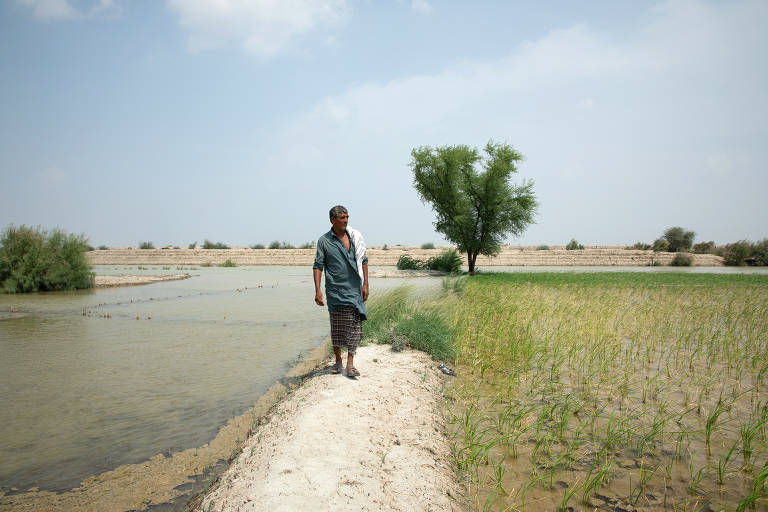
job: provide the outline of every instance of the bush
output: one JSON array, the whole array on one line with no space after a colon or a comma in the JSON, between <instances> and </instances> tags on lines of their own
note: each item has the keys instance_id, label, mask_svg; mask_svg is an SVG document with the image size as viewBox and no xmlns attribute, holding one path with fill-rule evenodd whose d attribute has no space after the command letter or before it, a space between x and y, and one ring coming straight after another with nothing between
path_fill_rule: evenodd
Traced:
<instances>
[{"instance_id":1,"label":"bush","mask_svg":"<svg viewBox=\"0 0 768 512\"><path fill-rule=\"evenodd\" d=\"M407 255L402 255L398 260L397 265L397 269L402 270L421 270L425 269L425 262L411 257Z\"/></svg>"},{"instance_id":2,"label":"bush","mask_svg":"<svg viewBox=\"0 0 768 512\"><path fill-rule=\"evenodd\" d=\"M584 246L580 244L579 243L576 239L571 239L570 241L565 247L566 250L583 250Z\"/></svg>"},{"instance_id":3,"label":"bush","mask_svg":"<svg viewBox=\"0 0 768 512\"><path fill-rule=\"evenodd\" d=\"M693 258L689 254L678 252L671 261L669 265L672 266L692 266Z\"/></svg>"},{"instance_id":4,"label":"bush","mask_svg":"<svg viewBox=\"0 0 768 512\"><path fill-rule=\"evenodd\" d=\"M310 249L315 248L315 243L313 240L312 242L308 242L300 246L301 249Z\"/></svg>"},{"instance_id":5,"label":"bush","mask_svg":"<svg viewBox=\"0 0 768 512\"><path fill-rule=\"evenodd\" d=\"M756 265L768 266L768 239L764 239L752 245L752 250L751 255Z\"/></svg>"},{"instance_id":6,"label":"bush","mask_svg":"<svg viewBox=\"0 0 768 512\"><path fill-rule=\"evenodd\" d=\"M84 235L66 234L63 230L55 229L50 232L43 231L39 228L32 228L23 225L17 228L12 225L5 230L0 238L0 289L5 293L84 289L94 287L94 275L85 257L88 245Z\"/></svg>"},{"instance_id":7,"label":"bush","mask_svg":"<svg viewBox=\"0 0 768 512\"><path fill-rule=\"evenodd\" d=\"M651 245L646 243L640 242L636 242L634 245L626 247L626 249L631 250L649 250L653 247Z\"/></svg>"},{"instance_id":8,"label":"bush","mask_svg":"<svg viewBox=\"0 0 768 512\"><path fill-rule=\"evenodd\" d=\"M426 268L430 270L434 270L446 272L452 274L460 273L462 262L462 260L456 249L446 249L439 256L431 258L426 262Z\"/></svg>"},{"instance_id":9,"label":"bush","mask_svg":"<svg viewBox=\"0 0 768 512\"><path fill-rule=\"evenodd\" d=\"M550 250L549 246L547 245L540 245L536 247L536 250L539 251L546 250Z\"/></svg>"},{"instance_id":10,"label":"bush","mask_svg":"<svg viewBox=\"0 0 768 512\"><path fill-rule=\"evenodd\" d=\"M141 249L153 249L155 248L152 242L140 242L138 246L140 250Z\"/></svg>"},{"instance_id":11,"label":"bush","mask_svg":"<svg viewBox=\"0 0 768 512\"><path fill-rule=\"evenodd\" d=\"M435 247L435 245L433 243L429 242L421 245L421 249L434 249Z\"/></svg>"},{"instance_id":12,"label":"bush","mask_svg":"<svg viewBox=\"0 0 768 512\"><path fill-rule=\"evenodd\" d=\"M733 266L742 266L746 264L746 259L751 255L751 245L749 241L743 240L726 245L723 251L723 256L726 265Z\"/></svg>"},{"instance_id":13,"label":"bush","mask_svg":"<svg viewBox=\"0 0 768 512\"><path fill-rule=\"evenodd\" d=\"M654 241L652 248L654 252L665 252L668 250L669 244L666 239L660 238Z\"/></svg>"},{"instance_id":14,"label":"bush","mask_svg":"<svg viewBox=\"0 0 768 512\"><path fill-rule=\"evenodd\" d=\"M214 243L213 243L207 239L205 239L202 246L203 249L229 249L230 247L220 242Z\"/></svg>"},{"instance_id":15,"label":"bush","mask_svg":"<svg viewBox=\"0 0 768 512\"><path fill-rule=\"evenodd\" d=\"M263 249L266 247L262 244L253 244L255 245L251 245L250 248L255 250L258 249Z\"/></svg>"},{"instance_id":16,"label":"bush","mask_svg":"<svg viewBox=\"0 0 768 512\"><path fill-rule=\"evenodd\" d=\"M188 249L195 249L197 245L197 241L193 242L188 245Z\"/></svg>"},{"instance_id":17,"label":"bush","mask_svg":"<svg viewBox=\"0 0 768 512\"><path fill-rule=\"evenodd\" d=\"M387 244L384 244L383 248L382 246L382 250L388 250L388 248Z\"/></svg>"},{"instance_id":18,"label":"bush","mask_svg":"<svg viewBox=\"0 0 768 512\"><path fill-rule=\"evenodd\" d=\"M226 261L218 265L220 267L235 267L238 265L231 260L232 259L227 259Z\"/></svg>"},{"instance_id":19,"label":"bush","mask_svg":"<svg viewBox=\"0 0 768 512\"><path fill-rule=\"evenodd\" d=\"M287 242L285 242L285 241L281 243L278 241L274 241L270 243L269 248L272 249L294 249L295 247Z\"/></svg>"},{"instance_id":20,"label":"bush","mask_svg":"<svg viewBox=\"0 0 768 512\"><path fill-rule=\"evenodd\" d=\"M708 254L713 253L715 245L713 241L707 242L701 242L697 244L693 245L693 252L697 254Z\"/></svg>"},{"instance_id":21,"label":"bush","mask_svg":"<svg viewBox=\"0 0 768 512\"><path fill-rule=\"evenodd\" d=\"M679 252L683 250L691 249L696 232L691 231L686 231L681 227L671 227L664 231L663 237L668 243L668 252Z\"/></svg>"},{"instance_id":22,"label":"bush","mask_svg":"<svg viewBox=\"0 0 768 512\"><path fill-rule=\"evenodd\" d=\"M109 247L105 245L102 245L98 246L98 249L101 250L108 250L109 248Z\"/></svg>"}]
</instances>

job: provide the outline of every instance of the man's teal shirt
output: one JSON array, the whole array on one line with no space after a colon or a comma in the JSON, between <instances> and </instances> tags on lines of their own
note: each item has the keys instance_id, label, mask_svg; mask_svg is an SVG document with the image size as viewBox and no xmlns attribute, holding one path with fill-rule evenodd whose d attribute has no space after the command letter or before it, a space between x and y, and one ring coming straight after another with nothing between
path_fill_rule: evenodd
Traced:
<instances>
[{"instance_id":1,"label":"man's teal shirt","mask_svg":"<svg viewBox=\"0 0 768 512\"><path fill-rule=\"evenodd\" d=\"M344 306L352 306L357 308L363 319L367 318L362 295L362 283L355 258L355 247L350 238L350 247L348 251L331 229L321 236L317 242L316 254L313 268L325 271L326 281L325 285L327 308L332 312L337 310ZM363 256L363 265L368 263L367 256Z\"/></svg>"}]
</instances>

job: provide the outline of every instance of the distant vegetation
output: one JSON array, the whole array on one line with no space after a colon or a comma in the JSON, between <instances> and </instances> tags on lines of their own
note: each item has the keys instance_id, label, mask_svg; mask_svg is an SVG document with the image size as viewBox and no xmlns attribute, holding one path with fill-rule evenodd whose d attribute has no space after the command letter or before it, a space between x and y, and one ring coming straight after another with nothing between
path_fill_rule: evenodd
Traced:
<instances>
[{"instance_id":1,"label":"distant vegetation","mask_svg":"<svg viewBox=\"0 0 768 512\"><path fill-rule=\"evenodd\" d=\"M146 241L148 242L140 242L138 246L140 250L141 249L153 249L155 248L152 242L150 241Z\"/></svg>"},{"instance_id":2,"label":"distant vegetation","mask_svg":"<svg viewBox=\"0 0 768 512\"><path fill-rule=\"evenodd\" d=\"M109 248L109 247L105 245L102 245L98 246L98 249L101 250L108 250Z\"/></svg>"},{"instance_id":3,"label":"distant vegetation","mask_svg":"<svg viewBox=\"0 0 768 512\"><path fill-rule=\"evenodd\" d=\"M546 250L550 250L550 247L547 245L540 245L536 247L536 250L539 251Z\"/></svg>"},{"instance_id":4,"label":"distant vegetation","mask_svg":"<svg viewBox=\"0 0 768 512\"><path fill-rule=\"evenodd\" d=\"M398 260L397 267L400 270L434 270L446 272L452 274L460 273L462 261L456 249L448 249L441 252L438 256L423 260L412 258L406 255L402 255Z\"/></svg>"},{"instance_id":5,"label":"distant vegetation","mask_svg":"<svg viewBox=\"0 0 768 512\"><path fill-rule=\"evenodd\" d=\"M284 242L274 241L270 243L269 248L272 249L295 249L295 247L287 242Z\"/></svg>"},{"instance_id":6,"label":"distant vegetation","mask_svg":"<svg viewBox=\"0 0 768 512\"><path fill-rule=\"evenodd\" d=\"M264 244L262 244L258 243L258 244L251 245L250 248L255 250L258 249L265 249L265 248Z\"/></svg>"},{"instance_id":7,"label":"distant vegetation","mask_svg":"<svg viewBox=\"0 0 768 512\"><path fill-rule=\"evenodd\" d=\"M218 265L220 267L235 267L238 265L230 259L227 259L226 261Z\"/></svg>"},{"instance_id":8,"label":"distant vegetation","mask_svg":"<svg viewBox=\"0 0 768 512\"><path fill-rule=\"evenodd\" d=\"M68 234L62 230L43 231L40 227L36 228L24 226L16 227L11 225L0 236L0 290L6 293L84 289L94 287L94 275L86 259L85 253L88 249L87 240L84 235Z\"/></svg>"},{"instance_id":9,"label":"distant vegetation","mask_svg":"<svg viewBox=\"0 0 768 512\"><path fill-rule=\"evenodd\" d=\"M666 229L662 236L654 241L652 245L638 242L626 249L652 250L656 252L675 252L679 254L693 253L698 254L714 254L722 257L726 265L737 266L749 265L758 266L768 266L768 239L763 239L757 242L751 242L747 240L742 240L721 246L717 246L714 241L701 242L694 244L695 232L677 226ZM675 266L692 264L693 258L687 255L679 258L675 257L670 264Z\"/></svg>"},{"instance_id":10,"label":"distant vegetation","mask_svg":"<svg viewBox=\"0 0 768 512\"><path fill-rule=\"evenodd\" d=\"M197 241L193 242L188 245L188 249L195 249L197 245Z\"/></svg>"},{"instance_id":11,"label":"distant vegetation","mask_svg":"<svg viewBox=\"0 0 768 512\"><path fill-rule=\"evenodd\" d=\"M421 249L434 249L435 247L434 243L430 242L426 242L428 243L424 243L421 245Z\"/></svg>"},{"instance_id":12,"label":"distant vegetation","mask_svg":"<svg viewBox=\"0 0 768 512\"><path fill-rule=\"evenodd\" d=\"M581 244L575 239L571 239L570 241L565 247L566 250L583 250L584 246Z\"/></svg>"},{"instance_id":13,"label":"distant vegetation","mask_svg":"<svg viewBox=\"0 0 768 512\"><path fill-rule=\"evenodd\" d=\"M205 239L201 247L204 249L229 249L230 247L220 242L214 243L207 239Z\"/></svg>"},{"instance_id":14,"label":"distant vegetation","mask_svg":"<svg viewBox=\"0 0 768 512\"><path fill-rule=\"evenodd\" d=\"M674 257L670 263L670 266L691 266L693 259L689 254L678 252Z\"/></svg>"},{"instance_id":15,"label":"distant vegetation","mask_svg":"<svg viewBox=\"0 0 768 512\"><path fill-rule=\"evenodd\" d=\"M315 243L313 240L312 242L308 242L300 246L301 249L310 249L315 248Z\"/></svg>"}]
</instances>

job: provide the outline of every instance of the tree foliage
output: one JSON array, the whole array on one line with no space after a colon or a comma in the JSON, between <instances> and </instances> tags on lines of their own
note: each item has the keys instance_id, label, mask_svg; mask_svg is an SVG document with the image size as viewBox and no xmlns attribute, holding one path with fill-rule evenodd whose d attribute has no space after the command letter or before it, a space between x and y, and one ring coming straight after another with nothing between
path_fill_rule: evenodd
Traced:
<instances>
[{"instance_id":1,"label":"tree foliage","mask_svg":"<svg viewBox=\"0 0 768 512\"><path fill-rule=\"evenodd\" d=\"M695 236L695 232L691 231L687 231L681 227L671 227L664 231L663 237L668 243L668 252L678 252L691 249Z\"/></svg>"},{"instance_id":2,"label":"tree foliage","mask_svg":"<svg viewBox=\"0 0 768 512\"><path fill-rule=\"evenodd\" d=\"M532 221L537 206L531 181L524 181L518 186L510 182L511 175L517 172L516 163L522 160L523 156L509 145L490 142L484 147L484 158L477 149L465 145L445 146L436 148L422 147L413 149L411 165L414 177L414 186L423 201L431 205L437 216L435 228L467 255L469 272L473 274L478 254L493 256L498 254L507 235L519 236Z\"/></svg>"},{"instance_id":3,"label":"tree foliage","mask_svg":"<svg viewBox=\"0 0 768 512\"><path fill-rule=\"evenodd\" d=\"M23 225L19 227L9 226L0 237L0 290L5 293L63 290L69 290L94 287L94 275L85 257L88 246L86 238L82 235L67 234L61 230L55 229L49 232Z\"/></svg>"}]
</instances>

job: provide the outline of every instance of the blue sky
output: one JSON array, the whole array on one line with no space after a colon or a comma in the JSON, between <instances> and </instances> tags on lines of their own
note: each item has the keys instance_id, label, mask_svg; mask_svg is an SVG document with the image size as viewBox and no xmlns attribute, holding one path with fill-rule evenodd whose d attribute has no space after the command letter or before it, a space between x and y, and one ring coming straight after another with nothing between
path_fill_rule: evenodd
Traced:
<instances>
[{"instance_id":1,"label":"blue sky","mask_svg":"<svg viewBox=\"0 0 768 512\"><path fill-rule=\"evenodd\" d=\"M312 240L328 229L327 212L331 205L344 204L370 244L444 242L432 225L434 214L414 193L409 162L413 147L464 144L480 147L491 139L510 143L526 156L515 179L533 179L540 206L534 225L512 244L564 244L573 237L586 244L625 244L656 239L668 226L680 225L718 243L768 237L768 148L768 3L761 1L633 1L471 2L424 0L233 0L218 2L199 0L138 1L8 0L0 4L0 224L42 225L88 235L93 245L184 244L205 239L240 245L282 240L298 244Z\"/></svg>"}]
</instances>

